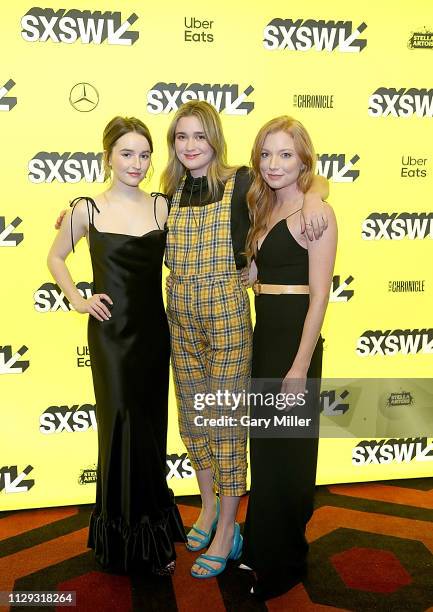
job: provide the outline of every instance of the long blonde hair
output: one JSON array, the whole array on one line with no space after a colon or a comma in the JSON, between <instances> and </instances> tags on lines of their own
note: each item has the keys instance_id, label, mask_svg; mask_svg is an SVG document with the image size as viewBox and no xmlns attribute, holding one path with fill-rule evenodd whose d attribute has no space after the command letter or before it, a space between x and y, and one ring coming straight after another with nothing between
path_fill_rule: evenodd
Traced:
<instances>
[{"instance_id":1,"label":"long blonde hair","mask_svg":"<svg viewBox=\"0 0 433 612\"><path fill-rule=\"evenodd\" d=\"M311 185L314 177L316 157L311 139L305 128L300 122L284 114L267 122L259 131L255 139L251 154L250 164L253 170L254 179L247 194L247 202L250 213L251 225L246 242L246 254L249 260L257 255L257 240L266 230L272 208L276 200L274 189L270 188L261 175L260 168L261 155L265 139L269 134L284 131L293 137L295 150L301 161L302 165L297 181L297 186L303 193L307 192Z\"/></svg>"},{"instance_id":2,"label":"long blonde hair","mask_svg":"<svg viewBox=\"0 0 433 612\"><path fill-rule=\"evenodd\" d=\"M176 129L178 121L183 117L194 116L200 121L207 140L213 150L214 154L207 171L207 176L209 191L213 198L217 198L220 186L236 171L236 167L229 166L227 162L227 149L222 127L220 116L213 106L204 101L191 100L179 107L167 131L168 163L161 176L161 190L171 198L185 173L185 168L176 155L175 146Z\"/></svg>"}]
</instances>

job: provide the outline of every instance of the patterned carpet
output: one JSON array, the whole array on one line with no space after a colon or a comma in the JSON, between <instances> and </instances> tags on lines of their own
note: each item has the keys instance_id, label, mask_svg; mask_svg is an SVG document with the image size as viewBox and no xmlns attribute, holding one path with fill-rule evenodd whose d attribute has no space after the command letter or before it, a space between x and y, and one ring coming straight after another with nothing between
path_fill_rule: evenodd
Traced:
<instances>
[{"instance_id":1,"label":"patterned carpet","mask_svg":"<svg viewBox=\"0 0 433 612\"><path fill-rule=\"evenodd\" d=\"M116 576L98 571L91 552L86 548L87 528L90 506L68 507L0 513L0 591L49 590L76 590L76 612L178 611L183 612L217 612L227 610L232 612L279 611L333 611L338 610L400 612L404 611L433 612L433 478L374 483L325 486L317 487L316 509L308 529L308 538L311 544L308 577L285 595L262 604L256 602L248 594L252 578L248 572L240 570L233 564L218 578L199 582L190 577L189 570L195 556L179 544L177 568L173 578L145 578L141 576ZM179 498L179 505L185 524L189 527L196 518L198 501L196 497ZM244 521L247 500L243 498L238 520ZM0 611L25 609L17 606L0 606ZM55 610L55 607L32 607L31 610Z\"/></svg>"}]
</instances>

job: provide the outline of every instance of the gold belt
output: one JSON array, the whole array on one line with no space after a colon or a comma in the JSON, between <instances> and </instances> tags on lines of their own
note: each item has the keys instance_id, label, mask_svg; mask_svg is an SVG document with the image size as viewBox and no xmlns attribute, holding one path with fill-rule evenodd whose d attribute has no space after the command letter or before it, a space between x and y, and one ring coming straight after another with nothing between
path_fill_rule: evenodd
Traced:
<instances>
[{"instance_id":1,"label":"gold belt","mask_svg":"<svg viewBox=\"0 0 433 612\"><path fill-rule=\"evenodd\" d=\"M287 285L267 284L263 284L256 280L252 286L253 291L256 296L263 294L279 295L284 294L309 294L309 285Z\"/></svg>"}]
</instances>

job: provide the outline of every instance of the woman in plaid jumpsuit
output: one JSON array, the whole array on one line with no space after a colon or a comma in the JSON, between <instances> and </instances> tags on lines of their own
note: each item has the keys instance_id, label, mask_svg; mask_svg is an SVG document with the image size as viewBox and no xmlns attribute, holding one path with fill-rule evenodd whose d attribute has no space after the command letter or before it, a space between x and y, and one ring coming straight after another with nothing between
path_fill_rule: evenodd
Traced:
<instances>
[{"instance_id":1,"label":"woman in plaid jumpsuit","mask_svg":"<svg viewBox=\"0 0 433 612\"><path fill-rule=\"evenodd\" d=\"M252 332L248 297L239 273L246 263L244 253L249 224L246 196L251 180L247 168L233 168L226 164L226 147L219 115L210 104L200 101L190 101L178 109L168 130L169 162L162 176L162 189L173 200L167 224L169 229L166 250L166 263L170 271L167 296L167 314L170 328L173 374L178 405L180 433L197 476L203 504L200 516L189 535L189 550L200 550L208 546L214 528L216 532L207 555L198 558L192 572L195 577L208 577L224 570L227 558L237 558L241 551L242 541L235 519L240 498L246 491L246 429L241 427L198 426L194 417L220 417L226 415L240 416L246 407L240 406L233 412L230 405L208 408L201 413L195 409L194 398L217 390L235 392L246 390L250 373ZM219 517L215 490L219 493L221 511ZM318 206L310 202L311 211L316 214Z\"/></svg>"}]
</instances>

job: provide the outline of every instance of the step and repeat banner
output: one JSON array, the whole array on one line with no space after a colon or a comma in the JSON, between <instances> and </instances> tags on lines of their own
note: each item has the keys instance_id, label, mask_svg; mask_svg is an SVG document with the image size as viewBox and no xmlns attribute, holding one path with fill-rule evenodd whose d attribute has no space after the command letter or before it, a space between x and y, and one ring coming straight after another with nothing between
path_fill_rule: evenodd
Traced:
<instances>
[{"instance_id":1,"label":"step and repeat banner","mask_svg":"<svg viewBox=\"0 0 433 612\"><path fill-rule=\"evenodd\" d=\"M137 116L148 125L155 141L154 174L144 189L156 191L167 156L165 134L173 114L184 101L198 98L211 102L221 114L232 164L247 164L255 134L264 122L277 115L290 114L302 121L310 132L318 155L317 172L330 180L330 198L339 222L339 248L323 335L325 339L322 420L324 435L320 444L318 484L433 475L432 427L423 423L433 412L431 394L415 379L427 379L433 370L432 267L433 210L432 206L433 140L433 9L430 0L408 3L398 0L391 15L386 5L378 2L357 5L338 0L310 0L296 6L280 0L271 4L219 1L206 6L201 2L138 3L104 0L33 3L17 0L0 13L0 182L0 401L0 510L93 502L97 451L97 428L86 334L86 318L74 312L46 269L46 256L55 232L53 226L58 213L76 196L98 194L103 188L101 135L105 124L115 115ZM178 433L175 400L171 391L167 478L176 494L197 493L196 480ZM389 425L386 436L376 437L374 430L362 429L363 415L376 401L361 389L364 378L385 380L376 412ZM84 296L91 294L91 271L87 247L83 240L69 262L78 288ZM407 431L397 423L418 423Z\"/></svg>"}]
</instances>

